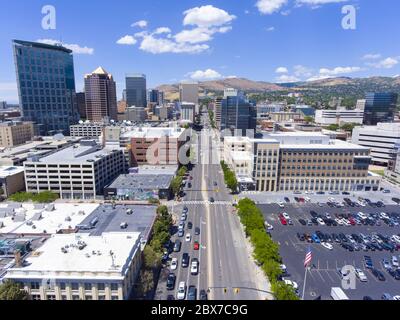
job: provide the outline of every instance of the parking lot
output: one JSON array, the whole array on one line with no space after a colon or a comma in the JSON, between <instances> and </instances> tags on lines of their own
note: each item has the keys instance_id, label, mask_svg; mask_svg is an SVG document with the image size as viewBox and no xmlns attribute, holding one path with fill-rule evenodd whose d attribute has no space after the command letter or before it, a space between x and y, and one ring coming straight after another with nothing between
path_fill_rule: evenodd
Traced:
<instances>
[{"instance_id":1,"label":"parking lot","mask_svg":"<svg viewBox=\"0 0 400 320\"><path fill-rule=\"evenodd\" d=\"M266 221L274 227L269 231L275 241L279 243L281 255L286 266L288 274L286 278L296 282L301 296L303 288L305 271L303 263L308 247L311 248L313 257L310 270L307 276L305 295L306 300L314 299L320 296L323 300L331 300L330 293L332 287L341 287L341 279L338 270L347 265L351 265L364 271L368 282L361 282L357 279L355 289L344 291L350 299L363 299L364 295L379 300L385 292L393 296L400 294L400 280L395 280L384 267L382 262L384 258L390 261L394 254L400 260L400 251L377 250L373 251L361 249L350 251L342 247L340 243L333 241L326 241L333 246L332 251L318 243L311 243L299 239L297 233L311 235L318 231L329 235L342 233L347 236L353 234L359 235L361 233L367 236L377 233L385 236L400 235L400 226L390 226L382 221L379 226L375 225L352 225L346 226L337 224L336 226L319 225L303 226L298 219L311 220L310 211L314 211L319 215L325 217L327 212L332 218L336 218L335 214L351 214L356 215L360 211L368 215L383 212L400 214L400 207L390 200L385 207L379 208L368 205L364 207L351 207L347 205L341 208L331 207L326 204L306 203L293 203L293 195L289 203L285 203L283 209L277 204L258 204L264 215ZM364 255L372 257L373 267L382 272L386 281L379 281L364 264ZM283 212L287 213L294 225L282 225L279 216Z\"/></svg>"}]
</instances>

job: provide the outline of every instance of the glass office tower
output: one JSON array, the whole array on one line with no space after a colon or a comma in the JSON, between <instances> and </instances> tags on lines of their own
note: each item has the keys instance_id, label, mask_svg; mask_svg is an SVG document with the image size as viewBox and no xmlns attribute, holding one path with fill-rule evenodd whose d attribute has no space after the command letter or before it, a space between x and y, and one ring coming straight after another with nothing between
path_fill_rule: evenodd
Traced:
<instances>
[{"instance_id":1,"label":"glass office tower","mask_svg":"<svg viewBox=\"0 0 400 320\"><path fill-rule=\"evenodd\" d=\"M18 40L13 40L14 59L15 63L19 97L22 113L25 120L32 121L37 124L41 135L50 135L58 133L69 134L69 125L76 124L79 120L79 115L77 109L72 51L59 45L50 45Z\"/></svg>"},{"instance_id":2,"label":"glass office tower","mask_svg":"<svg viewBox=\"0 0 400 320\"><path fill-rule=\"evenodd\" d=\"M126 77L126 98L127 106L130 107L134 106L136 107L140 107L147 108L147 98L146 77L144 74L127 74Z\"/></svg>"},{"instance_id":3,"label":"glass office tower","mask_svg":"<svg viewBox=\"0 0 400 320\"><path fill-rule=\"evenodd\" d=\"M250 103L241 93L238 93L234 95L226 95L224 99L223 98L221 102L220 121L220 130L229 129L237 129L241 130L252 129L256 129L256 123L257 113L254 104ZM245 134L244 130L241 134Z\"/></svg>"},{"instance_id":4,"label":"glass office tower","mask_svg":"<svg viewBox=\"0 0 400 320\"><path fill-rule=\"evenodd\" d=\"M398 96L396 93L366 93L366 99L364 115L364 125L375 125L379 122L393 122L396 109L397 100Z\"/></svg>"}]
</instances>

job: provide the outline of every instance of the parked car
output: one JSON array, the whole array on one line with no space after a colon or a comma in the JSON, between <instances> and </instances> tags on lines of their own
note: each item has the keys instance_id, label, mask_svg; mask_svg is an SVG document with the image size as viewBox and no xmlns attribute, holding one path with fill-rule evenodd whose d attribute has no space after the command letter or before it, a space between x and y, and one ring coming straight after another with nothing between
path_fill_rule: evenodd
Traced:
<instances>
[{"instance_id":1,"label":"parked car","mask_svg":"<svg viewBox=\"0 0 400 320\"><path fill-rule=\"evenodd\" d=\"M196 300L197 298L197 290L195 286L189 286L188 295L187 300Z\"/></svg>"},{"instance_id":2,"label":"parked car","mask_svg":"<svg viewBox=\"0 0 400 320\"><path fill-rule=\"evenodd\" d=\"M176 277L174 273L170 273L167 278L167 281L166 286L167 290L172 290L176 287L175 286Z\"/></svg>"},{"instance_id":3,"label":"parked car","mask_svg":"<svg viewBox=\"0 0 400 320\"><path fill-rule=\"evenodd\" d=\"M195 258L193 258L191 264L191 269L190 271L192 275L197 275L198 273L199 261Z\"/></svg>"},{"instance_id":4,"label":"parked car","mask_svg":"<svg viewBox=\"0 0 400 320\"><path fill-rule=\"evenodd\" d=\"M197 227L195 229L195 235L200 235L200 229L201 228Z\"/></svg>"},{"instance_id":5,"label":"parked car","mask_svg":"<svg viewBox=\"0 0 400 320\"><path fill-rule=\"evenodd\" d=\"M180 300L184 300L186 296L186 283L183 281L179 283L177 294L177 299Z\"/></svg>"},{"instance_id":6,"label":"parked car","mask_svg":"<svg viewBox=\"0 0 400 320\"><path fill-rule=\"evenodd\" d=\"M371 273L380 281L384 281L386 280L382 272L374 268L372 270L371 268Z\"/></svg>"},{"instance_id":7,"label":"parked car","mask_svg":"<svg viewBox=\"0 0 400 320\"><path fill-rule=\"evenodd\" d=\"M181 242L178 238L175 242L173 250L175 252L179 252L181 249Z\"/></svg>"},{"instance_id":8,"label":"parked car","mask_svg":"<svg viewBox=\"0 0 400 320\"><path fill-rule=\"evenodd\" d=\"M177 258L173 258L171 261L170 268L172 270L176 270L178 265L178 260Z\"/></svg>"},{"instance_id":9,"label":"parked car","mask_svg":"<svg viewBox=\"0 0 400 320\"><path fill-rule=\"evenodd\" d=\"M362 282L366 282L368 280L365 274L361 269L357 268L355 269L355 273L358 279Z\"/></svg>"},{"instance_id":10,"label":"parked car","mask_svg":"<svg viewBox=\"0 0 400 320\"><path fill-rule=\"evenodd\" d=\"M208 300L207 293L204 289L202 289L199 294L199 300L204 300L202 301Z\"/></svg>"},{"instance_id":11,"label":"parked car","mask_svg":"<svg viewBox=\"0 0 400 320\"><path fill-rule=\"evenodd\" d=\"M182 258L181 264L183 268L187 268L189 264L190 257L189 257L188 253L183 253Z\"/></svg>"}]
</instances>

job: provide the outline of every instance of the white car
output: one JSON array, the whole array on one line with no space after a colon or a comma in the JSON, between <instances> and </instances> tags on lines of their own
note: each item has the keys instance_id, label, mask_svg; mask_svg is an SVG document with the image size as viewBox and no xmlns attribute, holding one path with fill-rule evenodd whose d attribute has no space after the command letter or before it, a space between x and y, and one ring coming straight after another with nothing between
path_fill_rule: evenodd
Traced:
<instances>
[{"instance_id":1,"label":"white car","mask_svg":"<svg viewBox=\"0 0 400 320\"><path fill-rule=\"evenodd\" d=\"M178 260L177 258L173 258L171 262L170 269L172 270L176 270L178 265Z\"/></svg>"},{"instance_id":2,"label":"white car","mask_svg":"<svg viewBox=\"0 0 400 320\"><path fill-rule=\"evenodd\" d=\"M392 261L392 266L396 268L400 267L399 266L399 262L397 257L396 256L392 256L391 263Z\"/></svg>"},{"instance_id":3,"label":"white car","mask_svg":"<svg viewBox=\"0 0 400 320\"><path fill-rule=\"evenodd\" d=\"M325 213L325 215L327 219L331 219L331 215L329 213Z\"/></svg>"},{"instance_id":4,"label":"white car","mask_svg":"<svg viewBox=\"0 0 400 320\"><path fill-rule=\"evenodd\" d=\"M177 299L180 300L184 300L186 296L186 286L185 281L184 283L183 281L179 283L177 294Z\"/></svg>"},{"instance_id":5,"label":"white car","mask_svg":"<svg viewBox=\"0 0 400 320\"><path fill-rule=\"evenodd\" d=\"M393 235L390 239L395 242L396 242L400 243L400 236L396 235Z\"/></svg>"},{"instance_id":6,"label":"white car","mask_svg":"<svg viewBox=\"0 0 400 320\"><path fill-rule=\"evenodd\" d=\"M360 206L364 207L367 205L362 201L357 201L357 202Z\"/></svg>"},{"instance_id":7,"label":"white car","mask_svg":"<svg viewBox=\"0 0 400 320\"><path fill-rule=\"evenodd\" d=\"M342 219L335 218L335 222L339 225L343 225L343 223Z\"/></svg>"},{"instance_id":8,"label":"white car","mask_svg":"<svg viewBox=\"0 0 400 320\"><path fill-rule=\"evenodd\" d=\"M295 290L298 289L298 284L295 282L291 280L287 279L285 279L284 282L286 285L292 286Z\"/></svg>"},{"instance_id":9,"label":"white car","mask_svg":"<svg viewBox=\"0 0 400 320\"><path fill-rule=\"evenodd\" d=\"M321 242L321 245L327 249L329 250L333 250L333 248L332 244L325 242Z\"/></svg>"},{"instance_id":10,"label":"white car","mask_svg":"<svg viewBox=\"0 0 400 320\"><path fill-rule=\"evenodd\" d=\"M367 280L367 278L364 272L360 269L356 268L355 271L355 273L358 279L362 282L366 282Z\"/></svg>"},{"instance_id":11,"label":"white car","mask_svg":"<svg viewBox=\"0 0 400 320\"><path fill-rule=\"evenodd\" d=\"M283 202L278 202L278 204L280 208L284 208L285 207Z\"/></svg>"},{"instance_id":12,"label":"white car","mask_svg":"<svg viewBox=\"0 0 400 320\"><path fill-rule=\"evenodd\" d=\"M285 212L282 214L283 216L286 220L290 219L290 216Z\"/></svg>"},{"instance_id":13,"label":"white car","mask_svg":"<svg viewBox=\"0 0 400 320\"><path fill-rule=\"evenodd\" d=\"M188 242L192 241L191 240L191 234L189 233L187 233L185 237L185 241Z\"/></svg>"},{"instance_id":14,"label":"white car","mask_svg":"<svg viewBox=\"0 0 400 320\"><path fill-rule=\"evenodd\" d=\"M265 223L264 223L267 230L270 231L274 229L272 225L265 221Z\"/></svg>"},{"instance_id":15,"label":"white car","mask_svg":"<svg viewBox=\"0 0 400 320\"><path fill-rule=\"evenodd\" d=\"M319 202L317 203L319 207L323 207L323 204Z\"/></svg>"},{"instance_id":16,"label":"white car","mask_svg":"<svg viewBox=\"0 0 400 320\"><path fill-rule=\"evenodd\" d=\"M342 219L343 225L347 226L351 226L350 222L346 219L344 218Z\"/></svg>"},{"instance_id":17,"label":"white car","mask_svg":"<svg viewBox=\"0 0 400 320\"><path fill-rule=\"evenodd\" d=\"M325 222L320 218L318 218L317 221L320 225L325 225Z\"/></svg>"},{"instance_id":18,"label":"white car","mask_svg":"<svg viewBox=\"0 0 400 320\"><path fill-rule=\"evenodd\" d=\"M191 274L193 275L197 275L198 273L198 261L196 260L194 261L192 261L191 266Z\"/></svg>"},{"instance_id":19,"label":"white car","mask_svg":"<svg viewBox=\"0 0 400 320\"><path fill-rule=\"evenodd\" d=\"M307 197L303 198L305 199L305 202L310 202L311 200L311 198Z\"/></svg>"},{"instance_id":20,"label":"white car","mask_svg":"<svg viewBox=\"0 0 400 320\"><path fill-rule=\"evenodd\" d=\"M367 215L362 212L358 212L357 216L361 219L363 220L367 219Z\"/></svg>"},{"instance_id":21,"label":"white car","mask_svg":"<svg viewBox=\"0 0 400 320\"><path fill-rule=\"evenodd\" d=\"M389 219L389 216L384 212L382 212L379 214L380 218L385 219Z\"/></svg>"},{"instance_id":22,"label":"white car","mask_svg":"<svg viewBox=\"0 0 400 320\"><path fill-rule=\"evenodd\" d=\"M287 268L286 265L282 264L281 263L280 268L283 273L286 273L287 272Z\"/></svg>"}]
</instances>

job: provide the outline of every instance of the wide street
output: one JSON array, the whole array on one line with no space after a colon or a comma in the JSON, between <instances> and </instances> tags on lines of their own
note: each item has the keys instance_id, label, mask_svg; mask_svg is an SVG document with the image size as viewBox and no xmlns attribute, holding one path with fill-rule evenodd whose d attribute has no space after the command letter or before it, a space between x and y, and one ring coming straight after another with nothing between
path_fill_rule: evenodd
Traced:
<instances>
[{"instance_id":1,"label":"wide street","mask_svg":"<svg viewBox=\"0 0 400 320\"><path fill-rule=\"evenodd\" d=\"M178 269L173 272L177 275L175 289L169 292L165 288L165 278L169 271L168 267L163 271L163 275L158 285L156 299L166 299L168 295L176 295L176 289L181 281L185 282L187 286L196 286L198 295L201 289L208 290L208 300L242 300L265 299L265 292L256 291L263 285L255 273L255 266L247 247L238 216L233 213L232 196L225 186L223 174L219 162L216 144L217 139L212 130L205 130L209 125L208 115L203 115L202 120L205 126L198 138L195 150L198 156L198 162L190 172L192 187L184 189L185 196L181 202L176 202L171 208L174 215L179 219L184 206L188 207L188 217L185 228L185 235L191 232L192 240L186 243L185 238L179 238L182 242L181 252L171 254L171 258L178 257ZM181 268L181 258L183 253L188 253L191 259L196 258L200 261L199 275L190 275L190 268ZM192 244L197 240L201 245L200 250L195 251ZM194 231L197 226L201 231L199 236L194 236ZM189 221L193 223L193 228L190 230L186 227ZM178 239L177 235L173 235L172 242ZM211 197L215 199L213 203L209 201Z\"/></svg>"}]
</instances>

